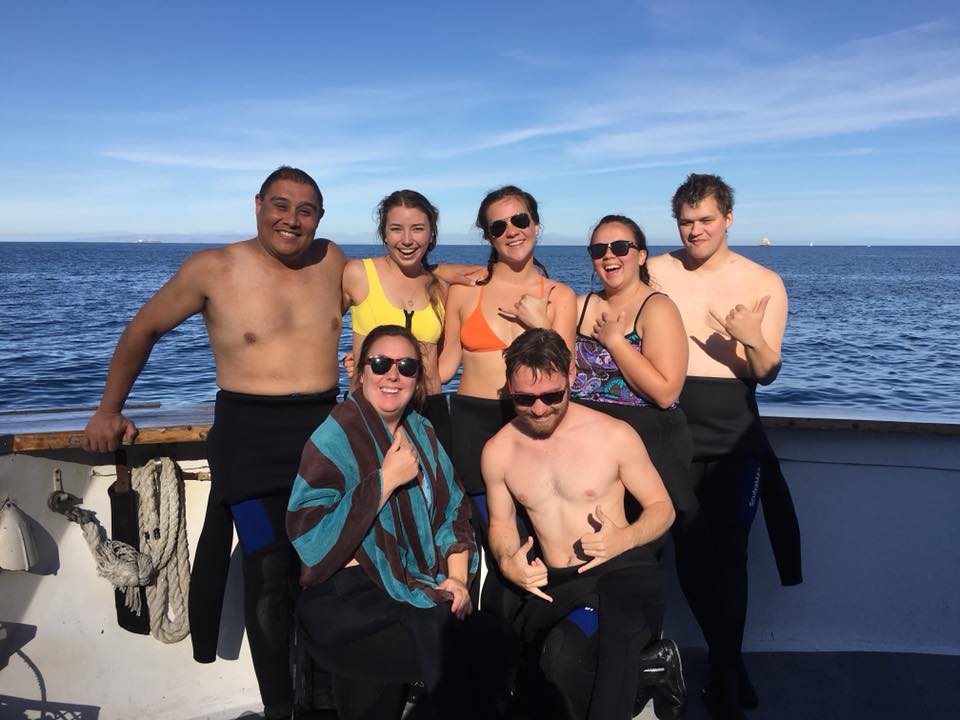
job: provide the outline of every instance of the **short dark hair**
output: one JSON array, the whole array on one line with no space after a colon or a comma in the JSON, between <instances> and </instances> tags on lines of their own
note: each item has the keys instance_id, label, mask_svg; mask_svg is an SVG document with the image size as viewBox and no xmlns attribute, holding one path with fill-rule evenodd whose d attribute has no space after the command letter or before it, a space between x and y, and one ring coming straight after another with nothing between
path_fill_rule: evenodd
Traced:
<instances>
[{"instance_id":1,"label":"short dark hair","mask_svg":"<svg viewBox=\"0 0 960 720\"><path fill-rule=\"evenodd\" d=\"M696 206L708 196L713 196L719 210L724 217L732 211L734 203L734 189L725 182L720 176L709 174L702 174L690 173L686 180L677 190L672 199L672 214L675 219L679 218L683 205Z\"/></svg>"},{"instance_id":2,"label":"short dark hair","mask_svg":"<svg viewBox=\"0 0 960 720\"><path fill-rule=\"evenodd\" d=\"M356 376L358 380L357 388L362 392L362 380L363 370L369 357L370 349L377 340L384 337L401 337L407 340L413 348L414 355L419 365L419 370L411 403L415 409L420 410L424 408L428 393L426 375L423 365L423 359L420 344L410 331L399 325L381 325L376 327L364 338L360 351L359 356L356 360Z\"/></svg>"},{"instance_id":3,"label":"short dark hair","mask_svg":"<svg viewBox=\"0 0 960 720\"><path fill-rule=\"evenodd\" d=\"M591 232L590 241L592 243L598 230L603 226L607 224L616 223L626 226L633 237L633 240L641 251L648 252L647 244L645 235L642 230L636 222L630 218L622 215L612 214L603 217L599 220ZM639 267L639 276L642 282L649 285L650 277L646 261Z\"/></svg>"},{"instance_id":4,"label":"short dark hair","mask_svg":"<svg viewBox=\"0 0 960 720\"><path fill-rule=\"evenodd\" d=\"M317 196L318 204L318 209L323 209L323 197L318 185L312 177L303 170L286 165L282 165L275 170L266 178L261 186L258 196L262 199L266 197L266 195L273 183L282 180L288 180L299 184L310 185L314 190Z\"/></svg>"},{"instance_id":5,"label":"short dark hair","mask_svg":"<svg viewBox=\"0 0 960 720\"><path fill-rule=\"evenodd\" d=\"M561 336L553 329L533 328L525 331L515 339L503 353L506 367L506 376L508 380L513 376L519 367L530 368L535 379L540 373L558 373L564 376L568 373L571 361L571 353Z\"/></svg>"}]
</instances>

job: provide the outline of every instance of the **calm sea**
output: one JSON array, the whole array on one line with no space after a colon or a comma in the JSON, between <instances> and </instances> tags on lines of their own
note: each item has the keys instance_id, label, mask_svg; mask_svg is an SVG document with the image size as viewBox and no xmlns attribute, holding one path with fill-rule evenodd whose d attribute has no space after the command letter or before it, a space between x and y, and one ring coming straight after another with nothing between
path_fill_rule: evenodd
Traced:
<instances>
[{"instance_id":1,"label":"calm sea","mask_svg":"<svg viewBox=\"0 0 960 720\"><path fill-rule=\"evenodd\" d=\"M790 297L790 315L783 351L784 367L776 383L759 391L760 404L766 413L801 413L824 417L889 418L960 422L960 359L957 352L960 323L960 247L754 247L736 249L781 274ZM60 243L0 243L0 409L84 406L98 403L112 350L126 323L189 254L205 246L183 244ZM216 392L213 363L201 318L195 316L162 339L157 345L128 402L190 403L211 400ZM540 246L537 254L554 276L582 293L591 287L590 265L582 247ZM485 262L486 248L480 245L441 247L430 256L437 261ZM380 246L345 246L346 253L359 257L381 253ZM341 340L341 352L349 345L349 330Z\"/></svg>"}]
</instances>

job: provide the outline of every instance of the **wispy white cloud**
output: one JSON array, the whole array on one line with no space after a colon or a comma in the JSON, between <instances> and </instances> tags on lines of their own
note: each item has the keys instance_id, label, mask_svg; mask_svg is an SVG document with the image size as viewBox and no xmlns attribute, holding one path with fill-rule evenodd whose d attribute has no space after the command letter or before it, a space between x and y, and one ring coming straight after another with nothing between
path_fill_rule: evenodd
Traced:
<instances>
[{"instance_id":1,"label":"wispy white cloud","mask_svg":"<svg viewBox=\"0 0 960 720\"><path fill-rule=\"evenodd\" d=\"M649 22L653 23L661 31L672 31L677 32L685 27L685 23L690 17L695 17L701 12L691 0L639 0L635 3L646 12Z\"/></svg>"},{"instance_id":2,"label":"wispy white cloud","mask_svg":"<svg viewBox=\"0 0 960 720\"><path fill-rule=\"evenodd\" d=\"M181 144L161 143L102 148L99 154L105 157L146 165L228 171L250 171L276 167L281 162L310 167L312 172L320 176L338 175L345 172L362 171L365 164L374 163L395 156L395 143L383 138L376 142L340 141L319 149L315 146L277 145L254 149L246 148L242 153L232 146L213 148L207 143L191 143L192 147Z\"/></svg>"},{"instance_id":3,"label":"wispy white cloud","mask_svg":"<svg viewBox=\"0 0 960 720\"><path fill-rule=\"evenodd\" d=\"M394 116L408 110L414 112L423 101L441 98L458 98L462 101L472 93L472 83L425 79L403 84L368 84L324 86L322 90L300 95L251 94L240 97L220 97L208 100L200 99L188 103L180 102L173 106L167 101L163 107L137 110L115 108L99 111L68 109L57 110L56 117L69 122L91 121L104 124L146 124L210 122L216 121L222 127L241 127L250 122L268 121L271 126L283 127L291 120L305 120L353 121L361 117Z\"/></svg>"},{"instance_id":4,"label":"wispy white cloud","mask_svg":"<svg viewBox=\"0 0 960 720\"><path fill-rule=\"evenodd\" d=\"M487 137L479 139L472 143L437 150L430 153L430 157L441 158L448 158L516 144L531 140L569 135L602 127L607 124L607 120L602 118L589 119L585 118L577 121L544 126L524 127L493 134Z\"/></svg>"},{"instance_id":5,"label":"wispy white cloud","mask_svg":"<svg viewBox=\"0 0 960 720\"><path fill-rule=\"evenodd\" d=\"M573 58L569 55L551 54L536 54L528 51L508 50L500 53L502 57L530 67L543 70L559 71L582 68L582 62Z\"/></svg>"},{"instance_id":6,"label":"wispy white cloud","mask_svg":"<svg viewBox=\"0 0 960 720\"><path fill-rule=\"evenodd\" d=\"M949 24L931 23L887 35L855 41L833 50L764 65L721 60L722 69L708 63L708 57L628 56L596 66L588 79L535 90L485 88L481 80L459 83L427 79L415 83L334 87L307 98L260 97L204 103L171 112L112 118L115 125L128 120L124 140L101 145L101 156L147 166L206 169L227 172L258 171L284 161L295 162L331 179L359 173L378 174L392 166L408 171L428 162L452 163L483 154L480 163L498 164L497 150L537 147L535 162L553 172L609 173L605 168L706 153L711 154L748 145L847 135L926 120L960 116L960 51L949 40ZM550 66L550 57L519 52L517 58ZM159 143L155 126L166 124L169 131ZM650 12L681 12L653 3Z\"/></svg>"},{"instance_id":7,"label":"wispy white cloud","mask_svg":"<svg viewBox=\"0 0 960 720\"><path fill-rule=\"evenodd\" d=\"M506 36L499 51L494 43L465 59L452 52L444 60L393 68L390 48L369 48L368 63L291 88L283 82L225 82L213 88L168 82L168 96L115 93L101 102L76 100L26 113L15 107L0 109L5 165L16 170L0 180L0 215L33 228L50 201L30 194L38 187L66 198L63 223L80 222L89 227L202 228L245 227L250 223L252 198L264 175L281 163L295 164L314 174L331 200L327 219L346 229L366 229L375 200L397 187L417 187L441 205L445 221L466 232L482 191L509 181L528 186L570 227L579 227L581 212L591 220L598 206L638 207L639 199L669 196L665 178L698 167L716 169L745 185L765 167L789 168L800 185L817 185L806 173L836 168L861 177L910 157L911 180L949 181L948 171L933 161L935 152L960 157L960 142L948 136L960 115L960 51L957 19L915 25L900 31L824 47L822 38L790 38L789 21L769 32L785 16L810 23L829 7L769 11L738 4L716 29L716 7L686 0L633 3L632 19L642 15L635 32L610 34L609 41L555 42L556 22L521 44ZM34 147L46 149L45 167L73 170L74 178L51 181L36 167ZM599 12L584 21L584 28L600 29L616 15ZM665 213L662 203L649 206L648 222ZM745 192L742 207L770 193ZM856 31L845 27L823 35L852 37ZM943 137L934 150L924 131ZM895 146L881 132L897 129ZM794 202L798 188L790 187L784 202Z\"/></svg>"},{"instance_id":8,"label":"wispy white cloud","mask_svg":"<svg viewBox=\"0 0 960 720\"><path fill-rule=\"evenodd\" d=\"M644 157L762 143L824 137L870 131L916 121L960 117L960 49L946 38L939 25L928 24L893 34L859 41L822 55L813 55L766 67L744 66L722 75L675 77L665 79L635 78L624 95L607 103L604 111L621 119L617 126L570 145L569 151L580 158Z\"/></svg>"},{"instance_id":9,"label":"wispy white cloud","mask_svg":"<svg viewBox=\"0 0 960 720\"><path fill-rule=\"evenodd\" d=\"M581 167L553 173L550 176L582 176L610 174L669 167L702 167L715 163L721 157L717 155L707 155L695 156L683 155L657 160L590 167L585 168Z\"/></svg>"}]
</instances>

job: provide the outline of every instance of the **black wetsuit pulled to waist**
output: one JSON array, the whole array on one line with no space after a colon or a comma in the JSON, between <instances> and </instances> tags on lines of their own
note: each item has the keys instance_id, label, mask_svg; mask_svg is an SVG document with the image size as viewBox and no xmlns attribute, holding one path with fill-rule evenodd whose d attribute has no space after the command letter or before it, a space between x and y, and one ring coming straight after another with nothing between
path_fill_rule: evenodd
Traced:
<instances>
[{"instance_id":1,"label":"black wetsuit pulled to waist","mask_svg":"<svg viewBox=\"0 0 960 720\"><path fill-rule=\"evenodd\" d=\"M255 395L222 390L217 393L213 424L208 437L208 457L217 500L228 505L255 497L289 494L305 443L314 429L321 423L337 401L338 387L325 392L274 396Z\"/></svg>"}]
</instances>

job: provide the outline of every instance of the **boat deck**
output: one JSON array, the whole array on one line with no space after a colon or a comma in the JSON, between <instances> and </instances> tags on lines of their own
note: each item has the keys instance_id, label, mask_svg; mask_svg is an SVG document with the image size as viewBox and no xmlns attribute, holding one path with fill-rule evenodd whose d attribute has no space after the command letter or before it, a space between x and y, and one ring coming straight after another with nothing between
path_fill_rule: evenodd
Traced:
<instances>
[{"instance_id":1,"label":"boat deck","mask_svg":"<svg viewBox=\"0 0 960 720\"><path fill-rule=\"evenodd\" d=\"M873 720L954 720L960 716L960 656L872 652L764 652L745 654L745 662L760 696L760 707L746 713L748 720L857 720L864 717ZM706 679L706 650L688 648L683 651L685 674L690 698L684 720L710 720L710 715L698 694ZM642 720L656 720L652 707L648 706L638 718Z\"/></svg>"},{"instance_id":2,"label":"boat deck","mask_svg":"<svg viewBox=\"0 0 960 720\"><path fill-rule=\"evenodd\" d=\"M858 720L865 717L874 720L956 720L960 715L960 656L948 655L867 652L765 652L745 654L745 661L762 700L756 710L746 711L747 720ZM698 694L706 679L706 651L700 648L686 648L682 651L689 698L684 720L710 720L710 714ZM205 716L202 720L256 720L263 716L251 710L238 716L235 711ZM435 720L435 715L428 707L410 706L404 720ZM652 702L634 720L656 720Z\"/></svg>"}]
</instances>

